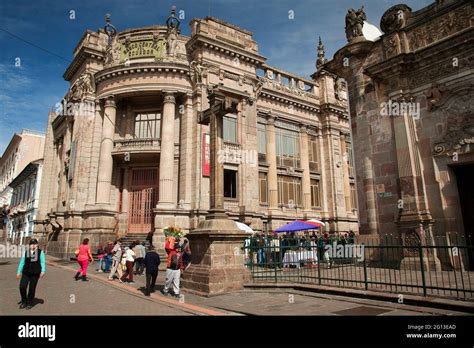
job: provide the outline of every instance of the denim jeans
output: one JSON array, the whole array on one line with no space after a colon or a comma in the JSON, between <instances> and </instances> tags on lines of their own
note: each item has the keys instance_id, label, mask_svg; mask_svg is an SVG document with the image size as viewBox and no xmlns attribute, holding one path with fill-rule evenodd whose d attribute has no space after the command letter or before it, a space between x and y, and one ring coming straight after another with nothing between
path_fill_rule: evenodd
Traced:
<instances>
[{"instance_id":1,"label":"denim jeans","mask_svg":"<svg viewBox=\"0 0 474 348\"><path fill-rule=\"evenodd\" d=\"M108 255L104 258L106 258L105 270L103 271L108 272L110 271L110 269L112 259L112 255Z\"/></svg>"},{"instance_id":2,"label":"denim jeans","mask_svg":"<svg viewBox=\"0 0 474 348\"><path fill-rule=\"evenodd\" d=\"M98 264L98 270L102 270L103 259L104 259L103 257L99 259Z\"/></svg>"}]
</instances>

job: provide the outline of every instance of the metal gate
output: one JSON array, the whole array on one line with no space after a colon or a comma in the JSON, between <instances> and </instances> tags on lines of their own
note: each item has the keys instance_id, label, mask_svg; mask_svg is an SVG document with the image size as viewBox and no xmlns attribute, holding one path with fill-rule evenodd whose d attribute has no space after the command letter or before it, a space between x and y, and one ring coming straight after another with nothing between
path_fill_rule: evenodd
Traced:
<instances>
[{"instance_id":1,"label":"metal gate","mask_svg":"<svg viewBox=\"0 0 474 348\"><path fill-rule=\"evenodd\" d=\"M129 178L129 203L128 226L128 233L147 233L153 230L154 220L153 211L158 201L158 168L136 168L131 170L131 174Z\"/></svg>"}]
</instances>

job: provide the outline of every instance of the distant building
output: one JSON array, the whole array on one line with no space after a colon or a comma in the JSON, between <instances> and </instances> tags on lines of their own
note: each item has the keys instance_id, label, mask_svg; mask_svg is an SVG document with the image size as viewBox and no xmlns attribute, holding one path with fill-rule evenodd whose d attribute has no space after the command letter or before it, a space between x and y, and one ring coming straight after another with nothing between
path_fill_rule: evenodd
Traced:
<instances>
[{"instance_id":1,"label":"distant building","mask_svg":"<svg viewBox=\"0 0 474 348\"><path fill-rule=\"evenodd\" d=\"M28 164L43 157L45 138L45 133L24 129L18 134L15 133L0 159L0 240L7 237L7 229L8 213L12 196L13 190L9 185L16 178L19 173L23 171Z\"/></svg>"},{"instance_id":2,"label":"distant building","mask_svg":"<svg viewBox=\"0 0 474 348\"><path fill-rule=\"evenodd\" d=\"M37 211L39 204L39 198L43 164L43 160L42 159L29 163L23 170L10 184L12 191L12 195L8 217L7 232L8 230L8 240L18 244L26 244L33 234L35 219L36 221Z\"/></svg>"}]
</instances>

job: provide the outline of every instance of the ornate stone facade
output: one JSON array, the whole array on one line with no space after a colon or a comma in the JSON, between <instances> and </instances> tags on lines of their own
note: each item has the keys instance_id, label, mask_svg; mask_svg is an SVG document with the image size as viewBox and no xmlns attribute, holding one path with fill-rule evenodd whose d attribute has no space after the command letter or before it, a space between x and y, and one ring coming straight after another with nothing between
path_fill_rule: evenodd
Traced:
<instances>
[{"instance_id":1,"label":"ornate stone facade","mask_svg":"<svg viewBox=\"0 0 474 348\"><path fill-rule=\"evenodd\" d=\"M332 74L315 75L313 79L300 77L266 64L250 32L212 17L191 20L191 37L180 34L180 24L173 12L165 25L117 31L108 18L106 27L95 32L87 31L74 51L74 59L63 77L72 84L64 102L78 105L73 113L49 113L40 214L46 230L38 228L38 236L48 240L49 252L64 257L72 255L81 238L90 237L93 245L118 236L142 237L152 230L157 247L163 248L163 229L170 224L193 232L209 213L210 192L209 167L209 126L205 121L213 109L208 98L218 91L225 96L227 113L224 117L222 149L232 154L223 164L224 208L231 219L249 224L254 230L268 232L296 218L319 218L326 222L326 232L358 232L358 220L353 187L352 162L346 84ZM198 243L219 240L219 236L208 236ZM226 249L223 254L233 253Z\"/></svg>"},{"instance_id":2,"label":"ornate stone facade","mask_svg":"<svg viewBox=\"0 0 474 348\"><path fill-rule=\"evenodd\" d=\"M474 96L474 9L471 1L437 1L415 12L405 5L397 5L387 10L381 20L382 36L374 42L363 40L346 45L336 53L333 59L321 68L345 77L348 83L352 129L354 144L360 213L361 234L399 234L402 240L436 241L441 240L449 244L452 233L468 238L474 227L472 199L465 198L465 191L473 190L472 184L465 178L473 174ZM438 256L445 267L450 267L449 257L445 254ZM473 264L472 255L463 255L464 265ZM387 114L387 104L391 109ZM343 65L345 59L350 63Z\"/></svg>"}]
</instances>

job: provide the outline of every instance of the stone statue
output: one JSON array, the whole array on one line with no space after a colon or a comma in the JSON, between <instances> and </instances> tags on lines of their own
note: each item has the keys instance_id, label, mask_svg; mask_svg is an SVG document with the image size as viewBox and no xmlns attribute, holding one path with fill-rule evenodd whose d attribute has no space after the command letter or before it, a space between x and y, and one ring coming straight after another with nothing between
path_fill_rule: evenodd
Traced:
<instances>
[{"instance_id":1,"label":"stone statue","mask_svg":"<svg viewBox=\"0 0 474 348\"><path fill-rule=\"evenodd\" d=\"M176 52L177 43L178 35L176 27L172 27L168 29L167 40L167 45L166 43L168 57L169 56L175 56Z\"/></svg>"},{"instance_id":2,"label":"stone statue","mask_svg":"<svg viewBox=\"0 0 474 348\"><path fill-rule=\"evenodd\" d=\"M191 71L191 77L194 83L195 84L202 83L203 72L203 68L201 64L195 61L193 61L190 63Z\"/></svg>"},{"instance_id":3,"label":"stone statue","mask_svg":"<svg viewBox=\"0 0 474 348\"><path fill-rule=\"evenodd\" d=\"M346 37L349 42L359 37L363 37L363 33L362 28L363 30L364 21L367 19L364 10L363 6L356 11L353 8L349 9L347 14L345 18L345 25Z\"/></svg>"},{"instance_id":4,"label":"stone statue","mask_svg":"<svg viewBox=\"0 0 474 348\"><path fill-rule=\"evenodd\" d=\"M344 94L345 86L344 82L342 78L337 78L334 83L334 87L335 95L336 99L341 100L345 99L344 98Z\"/></svg>"},{"instance_id":5,"label":"stone statue","mask_svg":"<svg viewBox=\"0 0 474 348\"><path fill-rule=\"evenodd\" d=\"M83 100L86 95L95 93L95 83L93 75L90 73L84 73L73 83L69 90L67 94L67 99L71 101Z\"/></svg>"}]
</instances>

